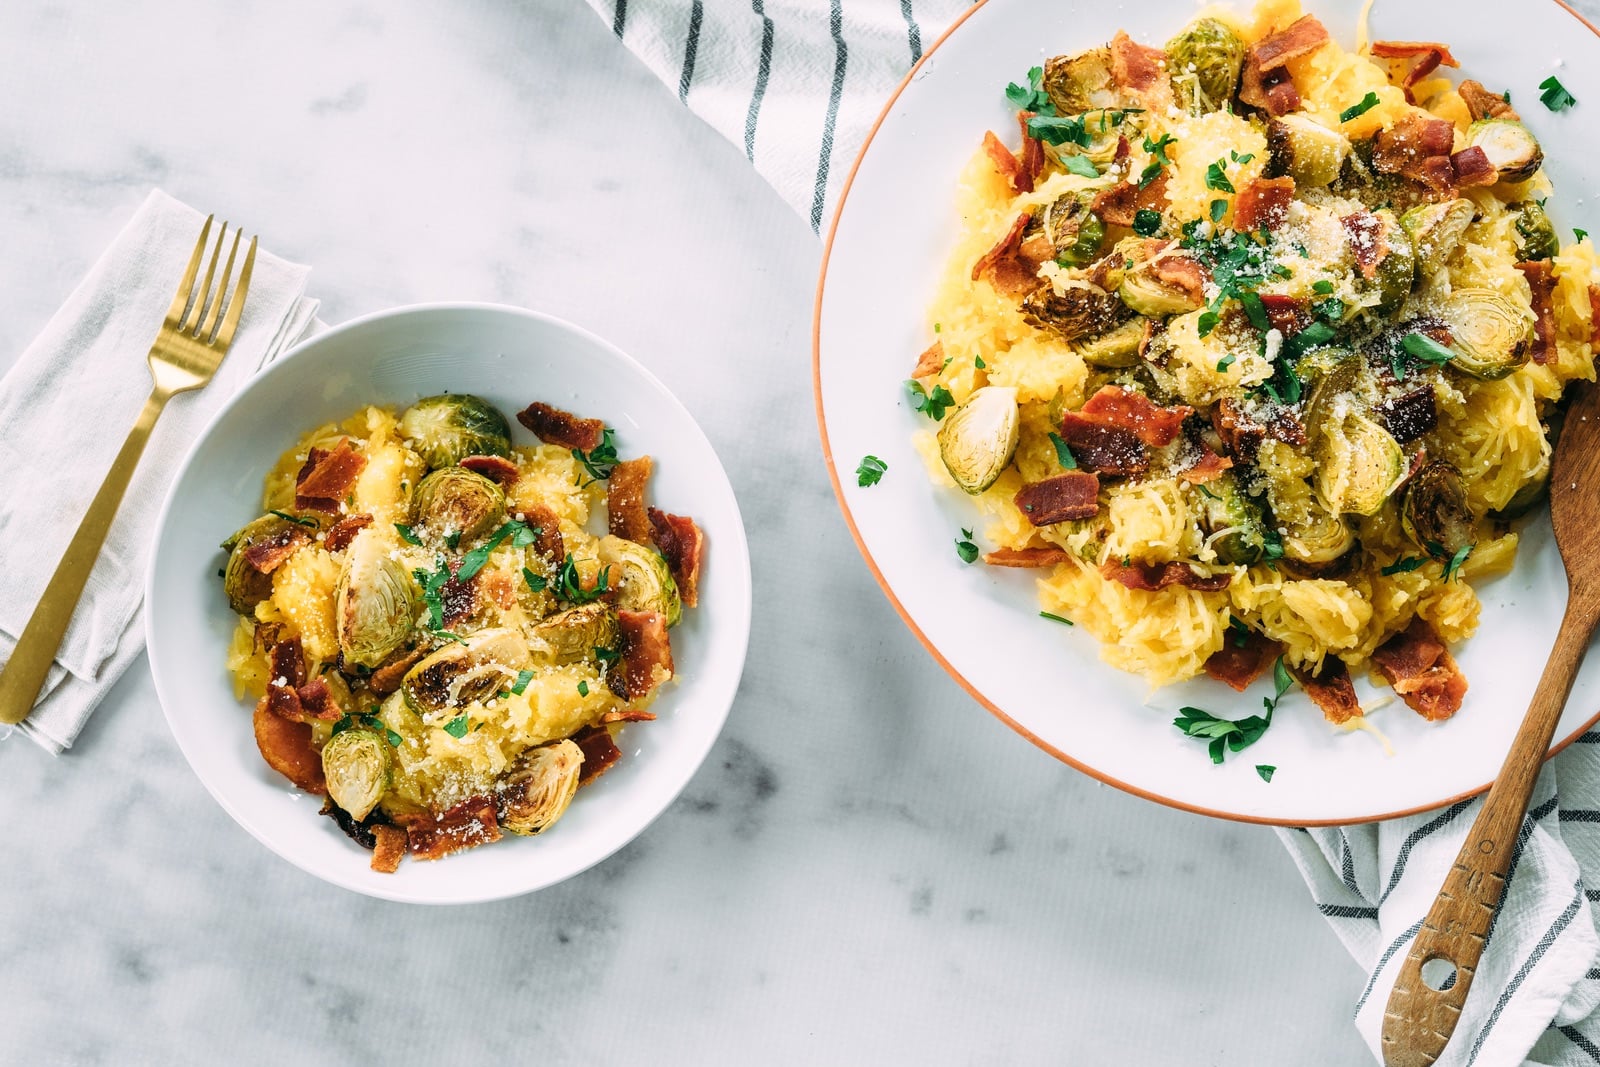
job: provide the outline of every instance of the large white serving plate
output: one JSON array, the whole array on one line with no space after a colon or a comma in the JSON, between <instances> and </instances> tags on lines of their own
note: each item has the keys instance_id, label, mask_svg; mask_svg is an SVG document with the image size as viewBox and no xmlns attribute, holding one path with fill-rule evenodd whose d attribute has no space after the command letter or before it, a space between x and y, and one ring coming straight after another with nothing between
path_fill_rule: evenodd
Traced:
<instances>
[{"instance_id":1,"label":"large white serving plate","mask_svg":"<svg viewBox=\"0 0 1600 1067\"><path fill-rule=\"evenodd\" d=\"M952 208L957 176L987 130L1016 130L1003 88L1049 56L1107 42L1120 27L1142 43L1165 42L1198 8L1186 1L1073 4L1029 0L988 0L973 9L924 58L885 107L840 200L822 269L815 320L815 384L823 444L842 508L868 564L905 621L938 661L984 706L1043 748L1096 778L1163 803L1221 817L1295 825L1371 820L1434 807L1485 788L1498 771L1553 641L1566 598L1563 571L1544 512L1527 522L1515 572L1479 586L1484 608L1479 633L1456 652L1472 687L1458 716L1431 726L1397 701L1369 717L1394 750L1369 733L1336 731L1298 691L1285 698L1272 728L1256 745L1214 767L1202 743L1184 737L1171 725L1176 708L1191 704L1229 718L1260 712L1266 681L1242 695L1207 679L1151 692L1142 680L1103 665L1092 637L1039 618L1032 574L960 563L952 545L960 527L983 527L971 503L932 484L910 438L921 421L905 401L904 378L930 338L926 310L958 228ZM1556 193L1548 205L1558 226L1600 229L1600 168L1589 161L1600 138L1600 48L1594 29L1555 0L1527 0L1508 20L1505 5L1484 0L1379 0L1370 20L1373 39L1446 41L1463 65L1456 75L1511 89L1515 105L1543 144ZM1581 672L1556 736L1556 750L1580 735L1600 712L1600 656L1593 656ZM1353 45L1359 2L1308 4L1345 48ZM1540 106L1538 83L1556 73L1580 103L1557 115ZM888 473L877 487L858 488L853 469L869 452L887 461ZM1278 768L1269 785L1257 775L1257 763ZM1375 694L1358 680L1364 700Z\"/></svg>"},{"instance_id":2,"label":"large white serving plate","mask_svg":"<svg viewBox=\"0 0 1600 1067\"><path fill-rule=\"evenodd\" d=\"M515 895L553 884L602 860L642 831L681 791L709 751L729 711L742 671L750 625L751 585L747 544L733 490L709 442L682 405L648 372L610 344L561 320L524 310L487 305L435 305L391 310L342 325L295 348L258 375L216 415L186 458L163 509L149 572L146 611L150 664L169 725L191 766L214 797L241 825L279 855L328 882L374 896L418 903L466 903ZM430 863L407 860L395 875L372 872L368 855L318 813L322 798L303 794L265 765L254 743L249 705L235 699L223 659L235 623L217 579L220 541L260 512L263 475L303 433L370 404L400 407L443 391L477 393L511 416L536 399L601 419L614 428L623 456L652 455L651 503L694 518L706 533L706 569L699 603L671 633L678 677L653 705L658 721L625 726L616 740L624 756L609 772L581 790L561 822L535 838L515 838ZM513 423L513 444L534 443L531 435Z\"/></svg>"}]
</instances>

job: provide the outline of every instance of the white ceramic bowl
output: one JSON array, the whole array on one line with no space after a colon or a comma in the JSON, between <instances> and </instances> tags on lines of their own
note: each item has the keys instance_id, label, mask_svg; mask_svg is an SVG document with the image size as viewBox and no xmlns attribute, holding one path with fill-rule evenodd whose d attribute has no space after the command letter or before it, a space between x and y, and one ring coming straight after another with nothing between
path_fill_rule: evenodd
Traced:
<instances>
[{"instance_id":1,"label":"white ceramic bowl","mask_svg":"<svg viewBox=\"0 0 1600 1067\"><path fill-rule=\"evenodd\" d=\"M733 489L709 442L683 406L637 362L597 337L559 319L511 307L455 304L403 308L354 320L294 348L249 382L215 417L188 454L164 504L148 574L146 621L150 664L170 728L189 763L213 796L241 825L280 856L326 881L376 897L419 903L463 903L503 898L548 886L598 863L640 833L681 792L714 743L734 698L746 652L752 602L748 549ZM658 721L626 726L617 740L624 757L607 774L583 789L559 824L535 838L513 838L430 863L407 860L395 875L371 872L367 854L318 813L322 798L302 794L264 764L253 740L250 705L234 699L223 657L235 622L217 582L221 540L259 513L263 474L304 432L370 404L398 406L444 391L475 393L511 415L537 399L602 419L616 430L621 453L655 457L650 499L664 509L693 517L705 531L708 553L699 604L672 633L678 678L657 700ZM514 425L514 443L531 443L533 437Z\"/></svg>"},{"instance_id":2,"label":"white ceramic bowl","mask_svg":"<svg viewBox=\"0 0 1600 1067\"><path fill-rule=\"evenodd\" d=\"M1544 509L1527 525L1515 573L1481 585L1481 629L1456 652L1472 686L1460 715L1443 724L1428 724L1398 702L1371 717L1394 746L1390 757L1376 737L1333 730L1302 694L1286 697L1270 731L1254 746L1213 767L1204 746L1173 729L1175 710L1188 703L1231 719L1260 712L1265 682L1242 696L1205 679L1151 693L1143 681L1102 664L1093 638L1039 618L1032 573L962 565L952 546L960 528L984 526L971 502L934 486L910 441L914 430L931 425L907 406L903 381L932 337L926 311L957 233L956 180L988 128L1014 142L1017 122L1001 90L1048 56L1095 46L1124 27L1136 41L1163 43L1196 13L1194 2L1049 3L1042 0L988 0L968 10L889 100L841 196L819 283L815 334L816 390L823 442L841 505L870 567L913 632L975 698L1042 748L1106 782L1177 807L1241 820L1301 824L1370 820L1435 807L1484 788L1497 772L1552 644L1565 600L1563 573ZM1381 0L1372 12L1372 39L1446 41L1463 67L1452 75L1510 89L1516 106L1545 149L1552 217L1565 235L1574 225L1600 232L1593 206L1600 187L1589 146L1600 140L1600 46L1591 27L1554 0L1520 3L1512 20L1491 0ZM1580 735L1600 708L1600 655L1589 656L1555 737L1557 748ZM1306 0L1345 48L1353 43L1359 0ZM1580 106L1554 114L1540 105L1538 83L1554 73L1577 98ZM868 452L886 460L889 472L877 486L858 489L853 470ZM1270 784L1257 777L1256 763L1278 768Z\"/></svg>"}]
</instances>

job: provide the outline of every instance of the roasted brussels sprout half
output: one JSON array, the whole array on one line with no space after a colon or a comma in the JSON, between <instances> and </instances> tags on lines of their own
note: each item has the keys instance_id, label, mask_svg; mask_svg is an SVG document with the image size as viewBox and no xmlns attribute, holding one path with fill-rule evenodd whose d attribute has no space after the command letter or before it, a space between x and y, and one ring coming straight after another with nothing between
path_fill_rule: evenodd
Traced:
<instances>
[{"instance_id":1,"label":"roasted brussels sprout half","mask_svg":"<svg viewBox=\"0 0 1600 1067\"><path fill-rule=\"evenodd\" d=\"M569 806L578 787L584 757L581 748L571 740L563 740L525 751L512 762L495 787L495 798L500 825L505 829L520 835L535 834L555 823Z\"/></svg>"},{"instance_id":2,"label":"roasted brussels sprout half","mask_svg":"<svg viewBox=\"0 0 1600 1067\"><path fill-rule=\"evenodd\" d=\"M400 688L406 705L419 716L437 715L475 703L485 701L512 685L520 672L533 666L529 646L519 633L510 629L493 628L479 631L464 641L447 644L421 660L406 675Z\"/></svg>"},{"instance_id":3,"label":"roasted brussels sprout half","mask_svg":"<svg viewBox=\"0 0 1600 1067\"><path fill-rule=\"evenodd\" d=\"M1408 483L1401 509L1402 526L1407 535L1421 548L1437 558L1450 559L1461 549L1476 542L1476 521L1471 511L1459 473L1454 466L1444 461L1433 461L1422 467Z\"/></svg>"},{"instance_id":4,"label":"roasted brussels sprout half","mask_svg":"<svg viewBox=\"0 0 1600 1067\"><path fill-rule=\"evenodd\" d=\"M1505 377L1528 359L1531 324L1519 307L1493 290L1482 288L1460 288L1451 293L1441 304L1441 313L1449 325L1452 341L1449 347L1455 355L1451 365L1477 378L1491 380Z\"/></svg>"},{"instance_id":5,"label":"roasted brussels sprout half","mask_svg":"<svg viewBox=\"0 0 1600 1067\"><path fill-rule=\"evenodd\" d=\"M1230 28L1216 19L1202 18L1193 22L1166 44L1169 71L1187 109L1194 114L1220 110L1231 101L1240 76L1245 54L1245 45Z\"/></svg>"},{"instance_id":6,"label":"roasted brussels sprout half","mask_svg":"<svg viewBox=\"0 0 1600 1067\"><path fill-rule=\"evenodd\" d=\"M359 534L349 547L336 589L336 618L341 655L347 667L377 668L405 643L412 632L416 607L414 583L402 565L390 557L386 545L370 529Z\"/></svg>"},{"instance_id":7,"label":"roasted brussels sprout half","mask_svg":"<svg viewBox=\"0 0 1600 1067\"><path fill-rule=\"evenodd\" d=\"M665 616L669 627L677 624L681 617L680 595L666 560L653 549L613 535L606 535L599 542L598 555L602 564L610 567L608 585L616 591L616 607L622 610L655 612Z\"/></svg>"},{"instance_id":8,"label":"roasted brussels sprout half","mask_svg":"<svg viewBox=\"0 0 1600 1067\"><path fill-rule=\"evenodd\" d=\"M1125 273L1117 290L1118 296L1131 311L1151 318L1160 318L1196 310L1204 305L1203 296L1164 281L1145 265L1137 265Z\"/></svg>"},{"instance_id":9,"label":"roasted brussels sprout half","mask_svg":"<svg viewBox=\"0 0 1600 1067\"><path fill-rule=\"evenodd\" d=\"M1325 425L1313 447L1317 462L1316 487L1321 498L1332 513L1368 515L1376 513L1404 477L1405 457L1400 444L1375 421L1360 413L1349 413L1336 424Z\"/></svg>"},{"instance_id":10,"label":"roasted brussels sprout half","mask_svg":"<svg viewBox=\"0 0 1600 1067\"><path fill-rule=\"evenodd\" d=\"M1512 205L1517 214L1515 226L1521 246L1521 260L1534 261L1551 258L1559 252L1560 244L1554 226L1544 209L1536 201L1522 201Z\"/></svg>"},{"instance_id":11,"label":"roasted brussels sprout half","mask_svg":"<svg viewBox=\"0 0 1600 1067\"><path fill-rule=\"evenodd\" d=\"M569 664L595 659L595 649L611 649L617 644L619 631L615 614L607 604L595 603L573 608L545 619L532 629L532 651L555 665Z\"/></svg>"},{"instance_id":12,"label":"roasted brussels sprout half","mask_svg":"<svg viewBox=\"0 0 1600 1067\"><path fill-rule=\"evenodd\" d=\"M1041 218L1042 231L1053 247L1057 262L1065 266L1084 266L1094 261L1098 254L1105 235L1105 228L1101 219L1089 209L1089 197L1076 193L1068 193L1046 206Z\"/></svg>"},{"instance_id":13,"label":"roasted brussels sprout half","mask_svg":"<svg viewBox=\"0 0 1600 1067\"><path fill-rule=\"evenodd\" d=\"M1049 285L1033 290L1021 303L1022 316L1030 325L1050 332L1070 343L1101 335L1119 324L1129 316L1128 308L1122 301L1097 289L1085 287L1072 287L1059 294Z\"/></svg>"},{"instance_id":14,"label":"roasted brussels sprout half","mask_svg":"<svg viewBox=\"0 0 1600 1067\"><path fill-rule=\"evenodd\" d=\"M1148 320L1142 317L1136 317L1097 337L1079 342L1075 347L1076 352L1090 365L1106 369L1125 369L1133 366L1139 361L1139 350Z\"/></svg>"},{"instance_id":15,"label":"roasted brussels sprout half","mask_svg":"<svg viewBox=\"0 0 1600 1067\"><path fill-rule=\"evenodd\" d=\"M1340 559L1355 546L1356 536L1350 526L1341 516L1320 508L1313 508L1305 520L1286 524L1282 540L1284 557L1294 562L1310 566L1326 565Z\"/></svg>"},{"instance_id":16,"label":"roasted brussels sprout half","mask_svg":"<svg viewBox=\"0 0 1600 1067\"><path fill-rule=\"evenodd\" d=\"M447 394L419 400L404 412L399 422L399 432L432 469L450 467L469 455L487 454L507 456L510 450L510 427L503 414L484 400L468 394Z\"/></svg>"},{"instance_id":17,"label":"roasted brussels sprout half","mask_svg":"<svg viewBox=\"0 0 1600 1067\"><path fill-rule=\"evenodd\" d=\"M1381 299L1374 309L1381 316L1391 316L1399 310L1411 292L1416 279L1416 255L1410 238L1391 210L1382 209L1374 213L1383 225L1383 238L1387 248L1386 254L1378 263L1374 283Z\"/></svg>"},{"instance_id":18,"label":"roasted brussels sprout half","mask_svg":"<svg viewBox=\"0 0 1600 1067\"><path fill-rule=\"evenodd\" d=\"M1246 493L1232 473L1227 472L1200 488L1200 519L1220 562L1231 564L1253 564L1263 557L1266 540L1264 510L1260 501Z\"/></svg>"},{"instance_id":19,"label":"roasted brussels sprout half","mask_svg":"<svg viewBox=\"0 0 1600 1067\"><path fill-rule=\"evenodd\" d=\"M1019 441L1019 415L1016 389L1008 387L988 386L974 392L964 406L943 421L937 435L941 458L952 479L967 493L975 495L989 488L1012 460Z\"/></svg>"},{"instance_id":20,"label":"roasted brussels sprout half","mask_svg":"<svg viewBox=\"0 0 1600 1067\"><path fill-rule=\"evenodd\" d=\"M1069 56L1055 56L1046 61L1043 71L1041 85L1058 112L1064 115L1071 115L1099 108L1117 108L1120 104L1112 74L1110 47L1101 47Z\"/></svg>"},{"instance_id":21,"label":"roasted brussels sprout half","mask_svg":"<svg viewBox=\"0 0 1600 1067\"><path fill-rule=\"evenodd\" d=\"M1402 227L1411 239L1420 271L1425 275L1432 274L1443 268L1474 218L1475 208L1469 200L1453 199L1446 201L1419 205L1408 210L1401 218Z\"/></svg>"},{"instance_id":22,"label":"roasted brussels sprout half","mask_svg":"<svg viewBox=\"0 0 1600 1067\"><path fill-rule=\"evenodd\" d=\"M1329 128L1304 115L1290 114L1270 121L1267 131L1272 176L1291 176L1300 189L1326 187L1338 178L1351 148L1350 142L1341 132Z\"/></svg>"},{"instance_id":23,"label":"roasted brussels sprout half","mask_svg":"<svg viewBox=\"0 0 1600 1067\"><path fill-rule=\"evenodd\" d=\"M231 553L224 568L224 589L231 609L238 614L251 614L258 603L270 597L272 590L272 575L259 570L248 561L247 553L253 546L269 542L292 543L296 540L309 540L309 532L299 524L275 514L268 514L252 521L224 541L221 547Z\"/></svg>"},{"instance_id":24,"label":"roasted brussels sprout half","mask_svg":"<svg viewBox=\"0 0 1600 1067\"><path fill-rule=\"evenodd\" d=\"M437 540L454 537L461 541L470 541L487 534L501 525L505 516L505 496L500 486L482 475L458 466L451 466L431 472L418 484L411 512L412 525L421 527Z\"/></svg>"},{"instance_id":25,"label":"roasted brussels sprout half","mask_svg":"<svg viewBox=\"0 0 1600 1067\"><path fill-rule=\"evenodd\" d=\"M389 786L393 763L391 746L386 738L376 730L358 726L346 729L333 735L323 747L321 757L329 798L357 821L365 819L377 805Z\"/></svg>"},{"instance_id":26,"label":"roasted brussels sprout half","mask_svg":"<svg viewBox=\"0 0 1600 1067\"><path fill-rule=\"evenodd\" d=\"M1503 181L1516 182L1526 181L1536 173L1542 164L1543 153L1535 137L1521 122L1503 118L1485 118L1471 123L1466 133L1467 146L1481 148Z\"/></svg>"}]
</instances>

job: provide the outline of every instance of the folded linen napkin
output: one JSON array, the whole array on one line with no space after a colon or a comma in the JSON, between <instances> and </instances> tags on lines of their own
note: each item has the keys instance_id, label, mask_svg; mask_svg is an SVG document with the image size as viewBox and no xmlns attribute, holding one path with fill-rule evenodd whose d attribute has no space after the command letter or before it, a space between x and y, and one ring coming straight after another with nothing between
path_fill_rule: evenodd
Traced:
<instances>
[{"instance_id":1,"label":"folded linen napkin","mask_svg":"<svg viewBox=\"0 0 1600 1067\"><path fill-rule=\"evenodd\" d=\"M661 0L588 0L599 15L684 103L744 150L751 163L820 234L851 163L888 95L929 44L968 6L963 0ZM1589 902L1600 899L1600 735L1597 729L1546 767L1523 825L1505 902L1443 1065L1600 1064L1600 947ZM1353 956L1371 975L1354 1008L1357 1027L1377 1058L1383 1010L1398 968L1482 803L1469 800L1443 810L1384 823L1329 829L1279 831L1321 910Z\"/></svg>"},{"instance_id":2,"label":"folded linen napkin","mask_svg":"<svg viewBox=\"0 0 1600 1067\"><path fill-rule=\"evenodd\" d=\"M202 214L159 191L152 191L124 229L0 382L0 469L5 471L7 491L0 495L0 556L6 560L7 580L0 584L0 665L4 664L153 385L145 359L204 225ZM230 351L207 388L174 397L157 424L86 586L38 703L20 730L55 754L69 746L102 697L144 647L140 613L146 563L160 505L180 459L211 415L257 370L309 331L319 302L305 297L308 269L258 249L248 296Z\"/></svg>"}]
</instances>

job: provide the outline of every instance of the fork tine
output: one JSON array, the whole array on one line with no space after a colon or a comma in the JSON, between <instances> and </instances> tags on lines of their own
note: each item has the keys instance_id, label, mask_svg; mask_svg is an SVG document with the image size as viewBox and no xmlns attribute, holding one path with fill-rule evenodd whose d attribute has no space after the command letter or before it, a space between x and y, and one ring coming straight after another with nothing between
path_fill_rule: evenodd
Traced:
<instances>
[{"instance_id":1,"label":"fork tine","mask_svg":"<svg viewBox=\"0 0 1600 1067\"><path fill-rule=\"evenodd\" d=\"M192 316L186 314L180 326L180 331L184 333L194 333L203 319L207 308L212 298L212 284L222 245L226 238L228 224L225 220L219 231L218 240L212 248L212 253L208 262L203 282L197 292L195 301L191 308Z\"/></svg>"},{"instance_id":2,"label":"fork tine","mask_svg":"<svg viewBox=\"0 0 1600 1067\"><path fill-rule=\"evenodd\" d=\"M206 248L214 215L208 215L188 265L166 317L167 322L175 327L189 304L200 261Z\"/></svg>"},{"instance_id":3,"label":"fork tine","mask_svg":"<svg viewBox=\"0 0 1600 1067\"><path fill-rule=\"evenodd\" d=\"M230 345L241 314L247 294L257 249L257 237L253 235L240 272L238 283L230 299L215 342L219 346L225 351Z\"/></svg>"},{"instance_id":4,"label":"fork tine","mask_svg":"<svg viewBox=\"0 0 1600 1067\"><path fill-rule=\"evenodd\" d=\"M222 314L224 299L228 293L228 282L232 275L235 257L243 230L235 227L234 236L227 259L221 274L217 293L212 303L209 316L202 320L198 336L201 341L208 343L215 332Z\"/></svg>"}]
</instances>

